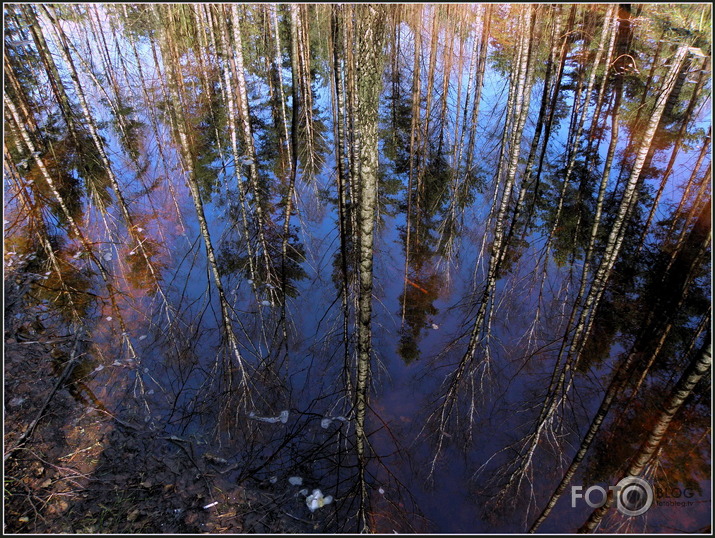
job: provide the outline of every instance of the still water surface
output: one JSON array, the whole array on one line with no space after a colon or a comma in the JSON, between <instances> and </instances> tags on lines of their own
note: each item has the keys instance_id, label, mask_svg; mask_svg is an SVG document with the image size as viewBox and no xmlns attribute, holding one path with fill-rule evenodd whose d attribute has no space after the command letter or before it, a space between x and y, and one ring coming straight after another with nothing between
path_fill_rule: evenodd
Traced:
<instances>
[{"instance_id":1,"label":"still water surface","mask_svg":"<svg viewBox=\"0 0 715 538\"><path fill-rule=\"evenodd\" d=\"M147 36L111 31L109 24L124 24L117 12L100 8L101 31L112 38L110 61L123 81L119 91L140 129L135 130L140 156L132 158L118 138L108 93L82 74L86 93L102 129L108 154L134 219L135 232L148 245L152 263L161 270L159 294L115 204L102 209L92 197L83 197L83 228L114 280L121 323L98 277L86 284L103 299L87 305L86 324L91 345L84 382L108 409L163 434L193 437L203 449L238 465L232 479L262 481L302 474L335 497L338 530L357 508L350 390L345 373L339 222L330 88L322 75L315 82L316 122L322 126L323 162L312 179L299 172L291 220L291 247L297 261L290 269L292 292L283 305L275 281L253 282L248 270L237 180L226 121L207 114L201 95L198 51L187 48L181 60L190 95L198 100L184 111L193 126L200 192L241 356L250 367L259 394L245 407L230 379L231 353L222 328L222 313L174 132L165 113L167 59L156 66ZM379 532L524 532L560 479L600 403L619 357L629 349L629 337L604 333L606 351L574 375L554 428L541 440L524 475L497 505L494 500L511 473L510 462L537 418L579 284L584 252L564 235L555 246L547 240L554 213L545 197L492 291L490 334L479 343L480 364L464 387L458 415L443 431L435 430L434 417L444 399L444 380L453 372L466 349L488 272L497 172L510 83L509 22L493 22L477 124L469 127L476 137L475 172L458 203L449 189L466 90L483 21L478 19L461 47L460 70L453 66L447 95L445 152L426 173L423 208L409 217L413 242L406 272L405 253L409 178L387 143L396 128L409 141L409 124L393 124L388 73L381 103L380 203L375 234L372 333L372 385L368 426L372 455L368 476L372 528ZM260 66L262 51L248 29L244 52L254 61L246 71L261 177L267 186L265 234L278 267L281 248L285 179L276 175L278 159L265 73ZM588 46L581 33L570 45L555 124L546 153L545 183L552 199L572 148L569 127L577 87L587 83L579 51ZM637 531L692 530L709 522L709 483L693 469L693 478L702 488L693 507L654 506L645 518L621 527ZM658 207L656 220L668 218L691 174L710 118L704 107L688 127L694 141L681 150ZM536 130L549 42L546 37L532 46L539 58L522 145L521 173ZM574 532L591 511L582 501L572 508L568 489L541 531ZM101 74L101 43L80 22L63 21L79 64L82 50ZM630 117L624 114L606 212L612 221L619 194L618 166L628 174ZM409 115L414 36L406 21L399 28L402 101ZM652 197L674 144L672 136L652 158L656 171L646 183ZM78 240L65 238L61 255L77 268L92 266ZM653 60L651 35L641 27L634 38L646 71ZM609 291L609 302L635 301L640 292L617 287ZM212 63L212 81L220 91L219 58L209 47L200 60ZM594 179L606 160L610 133L596 147ZM608 100L603 122L610 121L616 77L604 86ZM423 92L441 91L444 56L437 63L437 79ZM353 327L348 327L348 371L355 366ZM583 195L594 200L598 182L582 180ZM321 48L312 60L327 74L329 62ZM600 10L595 22L583 19L598 36L604 15ZM245 20L258 21L259 6L246 9ZM282 79L290 81L290 62L285 60ZM630 258L617 270L635 272ZM590 485L580 472L571 484ZM132 46L136 46L142 70L133 61ZM707 467L711 457L707 449L699 456ZM154 133L149 106L158 117ZM348 304L350 324L354 319L354 307ZM607 529L624 524L614 518ZM456 214L454 228L444 225ZM692 326L697 313L682 324ZM10 204L7 215L20 212Z\"/></svg>"}]
</instances>

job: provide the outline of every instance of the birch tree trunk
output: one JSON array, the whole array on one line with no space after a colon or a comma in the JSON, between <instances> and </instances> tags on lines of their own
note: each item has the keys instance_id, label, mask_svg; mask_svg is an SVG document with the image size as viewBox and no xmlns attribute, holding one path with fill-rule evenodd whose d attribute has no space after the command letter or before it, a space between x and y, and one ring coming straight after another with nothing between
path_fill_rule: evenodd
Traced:
<instances>
[{"instance_id":1,"label":"birch tree trunk","mask_svg":"<svg viewBox=\"0 0 715 538\"><path fill-rule=\"evenodd\" d=\"M516 177L521 146L522 135L528 113L531 93L529 70L529 55L531 28L532 28L531 7L522 9L520 16L520 38L516 56L516 66L514 84L510 91L514 96L515 105L511 111L514 120L505 122L505 139L512 139L505 171L504 185L501 198L495 218L495 230L486 282L479 300L479 307L470 334L469 344L457 368L445 382L448 387L439 411L437 448L431 464L430 477L434 473L436 462L444 442L446 428L456 402L461 384L465 375L474 376L478 367L489 368L489 356L484 357L476 367L472 366L479 344L488 335L490 314L496 285L499 266L503 258L504 221L511 193L512 186ZM512 125L514 126L514 135L507 133ZM502 168L500 165L497 175L496 184Z\"/></svg>"},{"instance_id":2,"label":"birch tree trunk","mask_svg":"<svg viewBox=\"0 0 715 538\"><path fill-rule=\"evenodd\" d=\"M650 434L641 446L635 458L624 475L624 477L639 476L653 458L665 435L672 420L700 380L704 376L710 371L712 359L712 344L708 333L705 343L698 356L694 357L665 402ZM612 505L614 498L613 493L610 489L606 501L601 507L594 510L587 520L579 529L579 533L593 532L599 524Z\"/></svg>"},{"instance_id":3,"label":"birch tree trunk","mask_svg":"<svg viewBox=\"0 0 715 538\"><path fill-rule=\"evenodd\" d=\"M530 222L536 203L539 198L540 184L542 171L553 125L560 92L564 69L567 56L570 31L565 31L563 37L559 57L559 65L552 91L548 113L544 130L544 138L534 183L534 193L527 212L526 222ZM572 28L574 23L577 6L573 4L565 28Z\"/></svg>"},{"instance_id":4,"label":"birch tree trunk","mask_svg":"<svg viewBox=\"0 0 715 538\"><path fill-rule=\"evenodd\" d=\"M38 20L32 7L28 5L22 6L23 12L29 23L31 33L41 59L46 71L51 88L59 105L61 114L75 143L79 146L80 138L76 122L69 98L65 89L60 75L43 34Z\"/></svg>"},{"instance_id":5,"label":"birch tree trunk","mask_svg":"<svg viewBox=\"0 0 715 538\"><path fill-rule=\"evenodd\" d=\"M292 76L297 82L298 91L300 95L300 105L299 109L302 129L302 150L300 154L304 176L312 178L318 169L318 158L316 150L315 133L313 118L313 104L311 82L310 61L309 40L305 10L307 6L292 4L290 8L291 19L291 59L293 72Z\"/></svg>"},{"instance_id":6,"label":"birch tree trunk","mask_svg":"<svg viewBox=\"0 0 715 538\"><path fill-rule=\"evenodd\" d=\"M569 155L570 155L561 190L557 206L556 214L547 241L546 252L548 250L556 230L560 223L560 219L565 195L570 183L579 150L585 122L586 113L596 79L596 73L602 58L606 43L608 39L608 34L613 26L607 22L612 20L615 9L613 5L609 5L606 14L595 59L589 77L586 89L584 101L579 107L575 106L574 112L578 110L576 122L576 129Z\"/></svg>"},{"instance_id":7,"label":"birch tree trunk","mask_svg":"<svg viewBox=\"0 0 715 538\"><path fill-rule=\"evenodd\" d=\"M511 219L511 223L504 242L507 249L519 225L519 216L523 211L523 206L527 193L534 183L532 179L534 166L545 118L551 91L553 66L558 52L558 39L562 30L561 20L554 5L552 11L552 18L553 24L551 40L552 44L544 78L544 84L539 113L536 123L536 130L534 134L521 185ZM529 228L529 222L523 222L524 232Z\"/></svg>"},{"instance_id":8,"label":"birch tree trunk","mask_svg":"<svg viewBox=\"0 0 715 538\"><path fill-rule=\"evenodd\" d=\"M20 198L24 213L28 221L29 237L36 237L46 254L59 281L61 290L61 296L64 297L71 310L71 321L76 324L80 324L84 321L73 298L73 294L65 281L55 248L49 238L50 234L46 220L38 201L33 199L29 188L23 184L16 166L11 157L8 148L4 145L3 152L5 171L10 177Z\"/></svg>"},{"instance_id":9,"label":"birch tree trunk","mask_svg":"<svg viewBox=\"0 0 715 538\"><path fill-rule=\"evenodd\" d=\"M237 4L232 4L230 8L231 14L233 42L234 47L232 56L235 60L234 76L238 85L238 103L240 112L239 117L242 125L243 135L242 139L244 152L244 163L247 163L249 179L253 190L254 201L254 208L257 222L256 226L261 250L262 258L265 265L265 281L269 283L273 282L273 274L267 242L265 236L265 230L267 223L263 206L266 202L266 198L259 182L256 153L250 121L247 90L246 85L241 31Z\"/></svg>"},{"instance_id":10,"label":"birch tree trunk","mask_svg":"<svg viewBox=\"0 0 715 538\"><path fill-rule=\"evenodd\" d=\"M598 268L584 306L584 313L588 315L593 312L599 302L606 284L620 251L625 232L626 222L630 215L635 204L637 193L636 189L639 178L666 103L688 50L688 46L680 46L671 61L671 67L663 82L651 119L645 132L628 182L612 228L608 238L603 258ZM578 342L578 335L588 336L594 316L591 314L587 322L583 316L576 329L577 335L573 340ZM578 344L576 361L584 339Z\"/></svg>"},{"instance_id":11,"label":"birch tree trunk","mask_svg":"<svg viewBox=\"0 0 715 538\"><path fill-rule=\"evenodd\" d=\"M631 395L629 401L635 398L642 383L671 332L676 326L674 319L685 303L697 270L701 265L711 238L710 207L706 204L688 238L688 243L691 248L677 250L672 253L671 260L677 260L677 270L672 270L673 262L669 263L658 280L653 286L658 289L665 290L650 307L646 320L627 357L619 362L605 395L579 448L565 474L540 515L528 531L533 533L547 517L577 471L609 410L615 399L623 394L635 373L641 377L629 390ZM642 361L643 357L649 357L648 361Z\"/></svg>"},{"instance_id":12,"label":"birch tree trunk","mask_svg":"<svg viewBox=\"0 0 715 538\"><path fill-rule=\"evenodd\" d=\"M366 515L367 494L365 480L367 437L365 426L371 365L371 329L373 274L373 235L377 202L378 176L378 107L383 75L383 49L385 14L383 7L375 5L355 6L357 29L357 91L357 112L359 120L360 131L360 179L361 191L359 201L359 267L358 360L355 409L356 441L361 487L361 506L360 510L363 530L369 530Z\"/></svg>"},{"instance_id":13,"label":"birch tree trunk","mask_svg":"<svg viewBox=\"0 0 715 538\"><path fill-rule=\"evenodd\" d=\"M640 239L638 253L642 249L645 243L648 231L653 220L661 198L674 167L676 159L682 146L687 128L690 122L697 100L699 96L699 92L705 80L704 74L707 63L707 57L703 61L693 92L674 143L670 158L665 170L662 175L660 184L647 219L643 227L643 231ZM694 168L696 171L700 166L703 154L702 151ZM706 141L711 137L708 133Z\"/></svg>"},{"instance_id":14,"label":"birch tree trunk","mask_svg":"<svg viewBox=\"0 0 715 538\"><path fill-rule=\"evenodd\" d=\"M418 127L420 116L421 82L420 83L422 36L422 6L415 6L414 49L414 54L412 80L412 99L409 170L407 193L405 256L402 313L401 317L403 326L405 321L406 303L407 294L406 292L409 266L412 228L411 221L413 210L413 192L416 181L417 169L423 165L417 149L420 145L421 131Z\"/></svg>"},{"instance_id":15,"label":"birch tree trunk","mask_svg":"<svg viewBox=\"0 0 715 538\"><path fill-rule=\"evenodd\" d=\"M421 165L417 167L416 176L416 185L417 197L416 202L418 208L423 208L424 204L424 189L423 180L426 164L429 158L429 147L430 127L432 115L432 107L434 83L437 59L437 46L439 39L439 29L437 11L442 7L438 4L433 4L431 16L432 18L430 34L431 38L428 73L426 87L427 88L424 119L422 120L420 139L417 149Z\"/></svg>"},{"instance_id":16,"label":"birch tree trunk","mask_svg":"<svg viewBox=\"0 0 715 538\"><path fill-rule=\"evenodd\" d=\"M180 158L183 168L188 175L187 181L194 205L201 234L205 245L208 264L211 271L219 298L221 308L223 336L228 342L240 375L239 386L243 389L243 393L240 397L240 402L246 407L251 400L251 395L248 389L249 381L247 369L238 347L238 342L231 324L230 307L226 298L203 206L197 182L190 142L186 130L186 123L181 104L186 100L182 89L184 85L177 81L183 77L178 62L172 61L168 67L175 83L170 85L170 99L179 141ZM173 50L172 34L170 30L166 35L167 41L166 45L169 50ZM169 27L174 27L169 13ZM170 54L166 57L174 58L175 54Z\"/></svg>"},{"instance_id":17,"label":"birch tree trunk","mask_svg":"<svg viewBox=\"0 0 715 538\"><path fill-rule=\"evenodd\" d=\"M103 167L107 174L118 204L121 213L124 219L131 242L141 254L150 273L155 286L166 308L167 316L170 309L169 302L161 286L161 277L145 248L144 243L129 211L128 206L110 161L80 81L78 72L70 54L67 37L55 16L45 7L46 13L57 35L61 56L69 68L71 78L75 92L79 100L84 119L101 161Z\"/></svg>"},{"instance_id":18,"label":"birch tree trunk","mask_svg":"<svg viewBox=\"0 0 715 538\"><path fill-rule=\"evenodd\" d=\"M473 100L471 115L469 123L471 127L468 142L465 171L467 177L473 172L473 159L479 115L482 91L484 83L484 78L488 49L491 22L492 8L492 4L484 4L485 11L480 39L479 54L476 70L474 87L476 92Z\"/></svg>"},{"instance_id":19,"label":"birch tree trunk","mask_svg":"<svg viewBox=\"0 0 715 538\"><path fill-rule=\"evenodd\" d=\"M477 70L478 66L479 50L479 45L480 41L475 33L473 40L471 52L469 56L470 60L468 66L468 78L466 87L462 121L462 126L459 138L459 142L456 146L455 157L455 166L461 169L462 163L462 154L465 153L465 139L468 128L468 122L471 98ZM474 23L474 27L484 31L484 20L482 7L478 5L476 13L476 19ZM460 40L462 47L466 44L466 40ZM474 125L469 131L471 137L473 134ZM467 171L467 167L465 163L465 175ZM460 85L462 77L460 75ZM483 8L486 10L487 6Z\"/></svg>"},{"instance_id":20,"label":"birch tree trunk","mask_svg":"<svg viewBox=\"0 0 715 538\"><path fill-rule=\"evenodd\" d=\"M289 134L288 120L286 110L286 99L284 90L283 71L282 52L277 11L277 5L269 6L274 47L273 68L276 74L278 82L278 97L280 104L280 116L283 128L282 137L282 144L284 148L284 154L288 156L289 161L289 166L295 165L290 158L291 152L291 140ZM289 168L289 173L292 173L292 168Z\"/></svg>"},{"instance_id":21,"label":"birch tree trunk","mask_svg":"<svg viewBox=\"0 0 715 538\"><path fill-rule=\"evenodd\" d=\"M137 360L138 358L123 317L116 301L117 290L112 281L110 274L95 253L92 244L83 233L68 207L68 203L60 193L41 156L20 118L17 108L7 94L3 93L4 103L14 121L29 152L34 159L43 178L47 183L53 195L62 209L72 232L80 241L87 254L99 271L107 291L112 311L120 325L123 340L129 351L133 360ZM141 378L137 376L137 382L141 382Z\"/></svg>"},{"instance_id":22,"label":"birch tree trunk","mask_svg":"<svg viewBox=\"0 0 715 538\"><path fill-rule=\"evenodd\" d=\"M157 149L167 178L169 177L170 169L164 149L164 144L159 129L159 122L154 107L151 106L152 100L146 83L146 79L135 41L134 39L129 38L134 58L136 62L139 75L144 103L149 114L153 134L157 145ZM183 234L185 234L186 230L182 213L179 205L177 196L172 182L167 180L166 183L169 189L176 212L177 217ZM127 15L126 6L123 6L125 18Z\"/></svg>"},{"instance_id":23,"label":"birch tree trunk","mask_svg":"<svg viewBox=\"0 0 715 538\"><path fill-rule=\"evenodd\" d=\"M442 94L440 100L440 119L437 155L441 156L444 150L443 149L445 129L448 123L448 97L454 51L454 37L453 33L449 27L444 28L446 43L443 47L442 54L443 61L442 88ZM451 13L451 7L448 3L445 7L446 11L445 16L449 21Z\"/></svg>"},{"instance_id":24,"label":"birch tree trunk","mask_svg":"<svg viewBox=\"0 0 715 538\"><path fill-rule=\"evenodd\" d=\"M345 160L345 125L344 59L341 54L342 36L339 31L342 26L344 31L342 7L333 5L331 9L332 65L333 75L332 80L333 94L335 156L337 171L338 211L340 242L341 286L343 319L344 367L345 377L348 393L352 391L349 364L350 350L349 341L349 299L350 295L349 282L348 262L349 238L353 231L350 226L347 203L347 170ZM293 113L294 129L297 125L297 113Z\"/></svg>"},{"instance_id":25,"label":"birch tree trunk","mask_svg":"<svg viewBox=\"0 0 715 538\"><path fill-rule=\"evenodd\" d=\"M618 31L619 20L615 15L615 11L612 11L610 19L607 12L603 25L613 25L606 58L604 63L605 69L597 98L595 109L591 123L588 141L588 148L586 152L586 159L590 161L592 152L591 145L596 136L596 132L601 114L602 107L606 88L611 77L610 77L613 54L615 49L616 38Z\"/></svg>"},{"instance_id":26,"label":"birch tree trunk","mask_svg":"<svg viewBox=\"0 0 715 538\"><path fill-rule=\"evenodd\" d=\"M619 214L611 230L606 251L578 316L572 336L568 337L575 315L577 305L575 305L564 336L548 392L527 453L532 454L544 429L545 422L550 419L569 389L571 381L566 388L566 382L579 358L589 334L594 315L612 268L619 253L625 227L626 215L634 198L636 184L660 118L669 90L674 80L673 73L677 74L677 65L687 51L687 47L681 47L674 60L675 66L663 82L663 90L660 95L651 121L642 141L638 159L631 173L631 180L619 208ZM555 390L560 387L561 396L557 399ZM605 174L604 182L608 180ZM594 224L598 222L598 217Z\"/></svg>"},{"instance_id":27,"label":"birch tree trunk","mask_svg":"<svg viewBox=\"0 0 715 538\"><path fill-rule=\"evenodd\" d=\"M258 282L254 247L251 241L249 223L247 213L246 191L240 174L242 158L240 153L238 141L238 130L236 124L236 118L238 114L233 87L231 73L232 54L224 19L219 25L223 57L222 68L223 74L222 97L228 110L227 121L229 128L231 147L234 163L234 172L239 198L240 212L248 258L249 272L253 286L254 294L257 293ZM212 28L211 34L217 46L218 39L216 39Z\"/></svg>"}]
</instances>

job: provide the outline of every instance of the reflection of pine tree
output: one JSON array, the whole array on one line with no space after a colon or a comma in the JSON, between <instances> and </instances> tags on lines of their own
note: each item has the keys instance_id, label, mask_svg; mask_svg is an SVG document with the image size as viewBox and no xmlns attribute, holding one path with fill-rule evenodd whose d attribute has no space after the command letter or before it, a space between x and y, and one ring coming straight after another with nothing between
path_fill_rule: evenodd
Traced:
<instances>
[{"instance_id":1,"label":"reflection of pine tree","mask_svg":"<svg viewBox=\"0 0 715 538\"><path fill-rule=\"evenodd\" d=\"M127 305L157 324L157 299L166 307L165 357L177 387L175 416L220 403L217 434L231 434L253 382L270 388L257 415L309 404L290 432L264 440L247 434L239 449L248 462L271 456L241 476L279 470L279 461L311 461L314 455L332 471L351 466L351 477L336 473L342 500L334 520L354 524L358 497L361 531L385 516L368 514L371 489L386 475L369 444L374 362L373 330L394 305L373 309L374 226L397 221L405 257L404 274L376 289L398 305L403 321L396 348L406 361L415 360L434 318L447 267L475 275L476 297L459 299L468 309L466 333L445 345L434 362L442 362L461 343L429 424L437 445L431 470L435 473L448 438L472 443L470 425L493 387L489 365L539 370L548 361L532 420L500 455L513 454L486 487L524 492L543 460L546 444L563 451L562 428L576 407L575 392L598 375L601 405L564 455L572 462L560 483L566 485L578 472L606 480L620 473L664 425L662 407L702 341L709 310L709 136L694 121L707 94L707 73L695 49L675 52L678 44L708 47L674 31L681 23L695 33L702 7L596 6L209 6L22 6L8 6L5 12L5 169L12 226L7 246L36 256L27 269L48 277L32 289L34 297L59 308L65 322L80 320L107 299L121 353L135 354L124 317ZM692 483L706 465L707 455L687 461L687 451L702 451L708 403L707 387L696 386L666 427L669 440L656 448L659 479ZM316 433L332 436L303 451L304 423L341 406L342 427ZM182 196L191 196L186 251L170 243ZM227 361L204 359L216 329L203 313L220 304L216 317ZM312 349L304 393L294 392L294 369L304 368L296 351L305 341ZM292 307L318 329L288 346ZM324 169L327 118L331 117L336 171ZM340 296L322 313L324 276L326 266ZM337 214L304 226L300 220L312 204ZM249 350L262 360L257 373L243 355ZM176 334L184 309L191 332ZM232 385L226 386L217 374L233 372ZM207 280L197 283L177 279L203 274ZM112 240L113 254L93 242ZM287 301L306 288L305 301ZM639 26L638 10L653 24ZM682 195L670 208L669 194ZM515 333L530 316L523 336ZM406 210L406 223L393 210ZM250 279L249 295L239 293Z\"/></svg>"}]
</instances>

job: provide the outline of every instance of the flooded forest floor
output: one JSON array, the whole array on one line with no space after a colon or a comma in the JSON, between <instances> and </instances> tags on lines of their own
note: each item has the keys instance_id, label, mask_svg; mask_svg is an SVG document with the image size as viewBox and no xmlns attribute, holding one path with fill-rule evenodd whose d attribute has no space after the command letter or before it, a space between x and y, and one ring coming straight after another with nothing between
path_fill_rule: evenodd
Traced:
<instances>
[{"instance_id":1,"label":"flooded forest floor","mask_svg":"<svg viewBox=\"0 0 715 538\"><path fill-rule=\"evenodd\" d=\"M294 495L279 484L261 483L231 484L216 463L194 455L193 440L166 436L115 416L84 399L81 377L72 374L75 335L62 333L53 324L52 315L32 305L28 298L37 275L18 269L11 271L6 268L4 283L5 302L4 451L5 458L4 531L10 533L303 533L317 531L320 513L310 514L302 498Z\"/></svg>"}]
</instances>

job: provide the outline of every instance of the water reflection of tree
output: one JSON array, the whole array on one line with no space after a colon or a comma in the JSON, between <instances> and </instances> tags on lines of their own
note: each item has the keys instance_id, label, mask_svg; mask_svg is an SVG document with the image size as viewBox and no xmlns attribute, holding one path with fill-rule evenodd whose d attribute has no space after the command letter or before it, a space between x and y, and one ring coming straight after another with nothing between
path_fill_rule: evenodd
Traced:
<instances>
[{"instance_id":1,"label":"water reflection of tree","mask_svg":"<svg viewBox=\"0 0 715 538\"><path fill-rule=\"evenodd\" d=\"M517 483L527 467L536 449L536 443L548 429L547 425L554 419L554 413L571 388L574 381L572 370L577 365L584 351L584 346L592 330L597 311L619 255L627 251L623 248L625 235L636 207L638 180L659 121L669 92L673 88L674 76L685 55L685 51L682 46L675 55L675 60L664 83L665 92L661 93L655 115L651 119L648 129L639 146L638 157L631 172L618 209L611 223L604 251L591 285L586 287L583 273L575 307L569 319L567 331L556 362L557 366L552 377L546 399L539 416L534 431L520 456L521 462L514 471L510 471L508 484ZM583 309L576 317L576 308L583 300ZM573 326L573 337L569 336ZM599 225L596 220L594 226Z\"/></svg>"},{"instance_id":2,"label":"water reflection of tree","mask_svg":"<svg viewBox=\"0 0 715 538\"><path fill-rule=\"evenodd\" d=\"M13 184L19 199L19 218L25 219L26 229L22 232L17 232L7 240L6 246L11 247L12 251L26 257L27 262L26 270L39 276L43 281L37 282L35 292L38 301L46 301L50 304L56 304L59 311L68 324L85 318L94 299L90 290L92 274L85 268L78 268L72 263L82 251L69 252L63 235L51 233L43 210L35 200L20 176L10 156L6 150L4 164L7 177L12 178ZM50 271L45 272L48 267Z\"/></svg>"},{"instance_id":3,"label":"water reflection of tree","mask_svg":"<svg viewBox=\"0 0 715 538\"><path fill-rule=\"evenodd\" d=\"M493 223L493 236L489 249L489 262L485 280L477 294L476 306L477 311L471 324L469 341L466 350L442 384L439 408L432 413L429 420L433 424L436 440L436 450L430 466L430 477L435 471L438 458L449 434L447 430L449 423L453 424L464 406L467 410L467 424L461 428L469 435L476 416L474 411L481 396L486 393L486 384L493 366L491 351L489 342L492 337L492 325L496 301L495 295L498 276L505 252L504 243L508 216L507 211L516 179L523 132L528 114L532 86L534 79L533 64L534 56L530 54L536 12L529 8L520 9L513 23L519 38L513 48L514 68L511 72L506 116L501 142L500 156L495 173L494 188L487 224ZM484 252L487 244L487 234L483 235L480 252Z\"/></svg>"},{"instance_id":4,"label":"water reflection of tree","mask_svg":"<svg viewBox=\"0 0 715 538\"><path fill-rule=\"evenodd\" d=\"M432 327L432 317L438 315L438 310L433 304L439 295L443 277L432 260L438 253L440 238L445 241L446 237L438 238L439 216L443 207L444 199L451 170L442 156L438 154L433 159L424 175L422 196L415 196L415 202L412 206L413 213L407 221L412 230L409 236L410 244L404 246L409 264L404 278L403 293L397 298L402 308L403 323L398 351L404 360L409 363L420 356L418 343L423 329ZM408 235L405 231L401 232L402 240L406 242Z\"/></svg>"},{"instance_id":5,"label":"water reflection of tree","mask_svg":"<svg viewBox=\"0 0 715 538\"><path fill-rule=\"evenodd\" d=\"M636 474L643 472L645 464L651 460L659 462L653 479L661 483L680 483L684 475L668 463L678 457L677 442L660 445L660 440L669 426L671 420L684 415L692 417L688 424L693 430L686 438L695 441L691 456L699 454L697 439L707 432L710 418L703 415L703 403L707 403L705 387L697 384L697 380L687 381L695 369L706 375L709 366L700 360L705 356L704 346L710 341L710 333L706 329L710 324L709 286L706 260L711 242L710 201L701 207L697 220L687 233L686 240L673 243L667 241L653 252L642 293L641 326L646 327L633 344L633 352L640 364L632 376L632 387L617 407L618 413L612 423L613 430L600 441L603 449L623 454L625 458L606 461L598 450L594 456L592 470L596 478L621 472L626 465L620 463L613 467L613 461L624 462L631 460L634 445L642 451L635 457L640 461L638 469L628 468ZM691 475L695 477L704 463L697 457L691 457ZM673 389L674 372L683 372L680 383ZM671 390L673 401L663 404L663 393L671 399ZM684 483L694 488L691 478ZM588 524L593 525L597 520L594 516ZM618 434L629 430L629 435Z\"/></svg>"},{"instance_id":6,"label":"water reflection of tree","mask_svg":"<svg viewBox=\"0 0 715 538\"><path fill-rule=\"evenodd\" d=\"M670 451L662 446L665 435L673 424L673 420L681 411L684 405L690 398L702 378L711 372L712 354L712 347L709 332L705 342L699 351L693 355L678 381L660 404L651 427L647 434L642 436L642 440L638 449L622 473L624 477L647 475L652 464L660 464L660 478L668 468L667 462ZM588 519L580 529L581 532L592 531L597 527L612 504L615 495L610 492L603 506L594 510ZM698 460L699 452L693 452L698 455L693 458L691 453L691 460L696 463L690 468L691 472L690 476L696 477L700 474L705 474L702 467L707 467L707 463L703 464ZM697 434L700 439L709 432L710 426L709 417L703 421L704 425L697 429ZM668 478L677 480L678 474ZM701 442L697 442L694 447L689 448L696 448ZM672 483L667 479L666 484Z\"/></svg>"},{"instance_id":7,"label":"water reflection of tree","mask_svg":"<svg viewBox=\"0 0 715 538\"><path fill-rule=\"evenodd\" d=\"M46 276L33 287L34 298L59 306L65 321L114 318L97 326L95 356L110 362L110 349L139 364L142 352L159 354L152 371L136 370L137 388L150 377L161 378L169 429L207 428L227 448L240 477L262 479L319 461L317 473L338 498L331 522L360 531L376 527L385 499L375 492L379 484L398 484L376 440L388 431L371 405L373 351L373 230L393 217L393 199L405 185L405 267L399 304L404 322L399 351L407 362L417 357L422 329L432 324L443 277L435 261L454 261L467 215L484 216L474 273L477 293L468 306L469 341L443 385L430 428L436 441L432 472L448 437L472 421L489 395L502 325L531 316L512 362L534 370L545 356L551 362L529 426L516 431L515 456L494 474L495 505L529 482L548 442L570 457L563 440L580 445L569 469L603 479L624 471L624 461L645 444L660 421L658 394L676 385L667 372L681 373L700 347L706 318L709 191L709 138L696 119L709 90L705 73L707 40L689 40L686 53L664 10L653 8L655 29L639 26L645 7L515 6L430 6L362 8L347 6L78 6L11 6L6 10L4 162L15 228L6 244L32 258L27 270ZM309 287L302 207L321 186L327 115L323 101L326 80L331 84L336 177L326 189L338 212L333 277L342 307L339 321L328 308L317 327L335 323L311 341L310 367L294 351L288 329L303 313L299 291ZM195 209L183 231L198 226L197 241L180 253L168 228L175 215L161 204L168 189L179 219L186 184ZM691 446L683 433L661 452L663 480L697 480L701 460L689 468L679 462ZM600 406L587 429L569 418L576 395L593 371L602 382ZM699 386L669 425L702 437L707 394ZM675 210L664 202L687 156L698 154ZM207 293L164 281L169 271L194 280L205 269ZM247 413L275 416L286 408L297 418L287 426L256 422ZM383 63L389 66L389 98L378 108ZM316 421L336 411L348 418L323 430ZM504 81L504 108L484 79ZM136 333L151 332L157 347L136 346ZM181 259L175 268L168 265L172 249ZM487 103L498 113L487 118L481 109ZM612 468L603 454L618 454ZM664 170L658 159L670 150ZM582 433L561 435L567 426Z\"/></svg>"},{"instance_id":8,"label":"water reflection of tree","mask_svg":"<svg viewBox=\"0 0 715 538\"><path fill-rule=\"evenodd\" d=\"M688 234L688 241L673 250L667 243L640 260L631 259L629 268L622 267L627 261L622 262L611 285L616 287L623 281L630 289L631 302L607 300L600 304L592 333L583 349L581 369L605 359L618 334L621 345L631 347L619 359L609 386L572 462L545 509L532 526L532 532L540 525L574 476L593 443L594 453L584 479L589 483L605 479L621 470L633 452L653 430L647 413L660 413L660 407L648 410L652 397L658 401L669 391L661 385L661 372L665 373L665 387L671 384L673 373L682 370L681 362L673 357L690 357L702 339L704 328L709 325L710 313L704 260L710 244L709 204L705 204L698 221ZM678 480L678 473L669 476L665 464L660 467L659 480ZM704 431L701 417L688 423L701 435ZM701 464L697 458L693 458L693 477ZM599 331L598 327L608 327L607 332ZM634 280L634 274L643 276Z\"/></svg>"}]
</instances>

